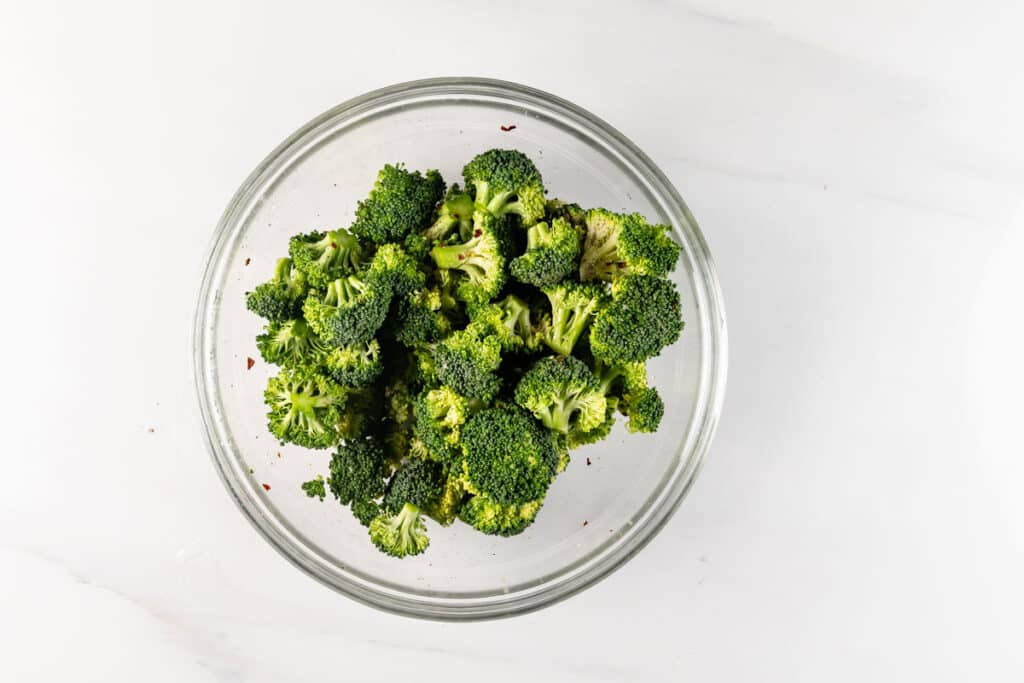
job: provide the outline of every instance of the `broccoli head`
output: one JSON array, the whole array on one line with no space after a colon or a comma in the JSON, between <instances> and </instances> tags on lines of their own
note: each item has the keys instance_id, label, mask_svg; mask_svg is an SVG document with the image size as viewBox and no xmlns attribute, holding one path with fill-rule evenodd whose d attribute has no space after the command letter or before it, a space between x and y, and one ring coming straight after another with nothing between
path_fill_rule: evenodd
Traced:
<instances>
[{"instance_id":1,"label":"broccoli head","mask_svg":"<svg viewBox=\"0 0 1024 683\"><path fill-rule=\"evenodd\" d=\"M380 244L391 242L401 242L410 232L417 231L429 224L436 204L442 199L445 191L444 181L436 170L429 170L422 175L417 171L407 171L402 164L393 165L389 164L379 171L377 179L368 197L359 203L351 230L358 237Z\"/></svg>"},{"instance_id":2,"label":"broccoli head","mask_svg":"<svg viewBox=\"0 0 1024 683\"><path fill-rule=\"evenodd\" d=\"M656 389L648 386L646 368L644 362L635 362L610 365L594 358L594 371L599 380L602 392L610 398L615 397L618 410L629 418L627 426L630 432L653 432L657 430L664 413L664 404Z\"/></svg>"},{"instance_id":3,"label":"broccoli head","mask_svg":"<svg viewBox=\"0 0 1024 683\"><path fill-rule=\"evenodd\" d=\"M472 323L463 330L455 332L437 345L433 354L433 360L439 380L467 398L488 401L495 397L501 386L501 381L496 372L501 362L501 349L499 341L491 335L486 327Z\"/></svg>"},{"instance_id":4,"label":"broccoli head","mask_svg":"<svg viewBox=\"0 0 1024 683\"><path fill-rule=\"evenodd\" d=\"M555 352L565 356L570 355L580 336L597 313L607 302L607 298L601 286L590 284L580 284L568 282L548 287L543 290L549 301L551 310L551 318L544 332L544 342Z\"/></svg>"},{"instance_id":5,"label":"broccoli head","mask_svg":"<svg viewBox=\"0 0 1024 683\"><path fill-rule=\"evenodd\" d=\"M570 357L546 357L539 360L521 378L515 390L515 402L529 411L551 430L565 434L575 432L588 432L598 428L605 419L606 400L598 380L583 361Z\"/></svg>"},{"instance_id":6,"label":"broccoli head","mask_svg":"<svg viewBox=\"0 0 1024 683\"><path fill-rule=\"evenodd\" d=\"M269 323L264 333L257 336L256 345L262 357L266 362L292 368L315 368L321 363L328 348L312 330L304 320L296 319L278 323Z\"/></svg>"},{"instance_id":7,"label":"broccoli head","mask_svg":"<svg viewBox=\"0 0 1024 683\"><path fill-rule=\"evenodd\" d=\"M324 479L322 475L317 475L314 479L301 484L301 489L305 492L308 497L313 498L315 497L322 501L324 500L326 495Z\"/></svg>"},{"instance_id":8,"label":"broccoli head","mask_svg":"<svg viewBox=\"0 0 1024 683\"><path fill-rule=\"evenodd\" d=\"M485 302L495 297L500 291L505 281L505 260L506 242L500 220L492 215L478 211L474 213L473 232L465 241L453 244L439 244L431 250L430 254L437 268L460 272L462 276L454 288L454 297L467 302Z\"/></svg>"},{"instance_id":9,"label":"broccoli head","mask_svg":"<svg viewBox=\"0 0 1024 683\"><path fill-rule=\"evenodd\" d=\"M313 232L292 237L289 243L289 254L293 260L297 269L304 274L312 287L323 287L339 277L354 273L360 269L364 259L363 250L355 236L343 228L327 232Z\"/></svg>"},{"instance_id":10,"label":"broccoli head","mask_svg":"<svg viewBox=\"0 0 1024 683\"><path fill-rule=\"evenodd\" d=\"M459 234L468 233L471 227L474 210L473 197L462 191L457 184L453 184L449 190L440 206L437 217L433 224L421 234L429 242L442 241L455 231Z\"/></svg>"},{"instance_id":11,"label":"broccoli head","mask_svg":"<svg viewBox=\"0 0 1024 683\"><path fill-rule=\"evenodd\" d=\"M389 331L397 341L410 348L435 342L448 334L451 330L451 324L445 314L441 312L442 302L440 291L432 288L412 292L397 300L394 307L394 314L388 323Z\"/></svg>"},{"instance_id":12,"label":"broccoli head","mask_svg":"<svg viewBox=\"0 0 1024 683\"><path fill-rule=\"evenodd\" d=\"M590 331L590 348L595 357L609 364L618 364L642 361L658 355L664 347L673 343L678 339L683 327L680 296L673 282L649 276L627 276L616 281L612 288L612 301L598 313Z\"/></svg>"},{"instance_id":13,"label":"broccoli head","mask_svg":"<svg viewBox=\"0 0 1024 683\"><path fill-rule=\"evenodd\" d=\"M329 467L330 473L327 479L327 487L340 504L351 506L356 517L365 524L364 520L366 504L372 502L384 493L386 468L382 449L376 442L365 439L354 439L343 442L332 456Z\"/></svg>"},{"instance_id":14,"label":"broccoli head","mask_svg":"<svg viewBox=\"0 0 1024 683\"><path fill-rule=\"evenodd\" d=\"M465 478L474 491L488 494L497 502L503 504L521 504L542 498L545 494L557 468L559 455L550 433L528 414L514 407L484 409L469 418L461 430L464 458L463 463Z\"/></svg>"},{"instance_id":15,"label":"broccoli head","mask_svg":"<svg viewBox=\"0 0 1024 683\"><path fill-rule=\"evenodd\" d=\"M443 494L446 479L443 466L435 461L420 459L413 459L405 462L393 475L384 496L383 506L386 511L392 513L398 512L404 505L411 504L422 510L436 503Z\"/></svg>"},{"instance_id":16,"label":"broccoli head","mask_svg":"<svg viewBox=\"0 0 1024 683\"><path fill-rule=\"evenodd\" d=\"M543 498L519 504L500 504L487 494L471 496L461 507L459 514L460 519L482 533L505 536L512 536L520 533L533 523L543 503Z\"/></svg>"},{"instance_id":17,"label":"broccoli head","mask_svg":"<svg viewBox=\"0 0 1024 683\"><path fill-rule=\"evenodd\" d=\"M368 342L382 325L387 315L391 297L390 290L373 279L353 275L338 279L328 284L324 292L313 291L306 299L303 310L306 319L315 332L327 342L340 346Z\"/></svg>"},{"instance_id":18,"label":"broccoli head","mask_svg":"<svg viewBox=\"0 0 1024 683\"><path fill-rule=\"evenodd\" d=\"M356 387L372 384L379 377L383 370L383 364L379 342L376 339L331 349L323 358L323 363L328 374L341 384Z\"/></svg>"},{"instance_id":19,"label":"broccoli head","mask_svg":"<svg viewBox=\"0 0 1024 683\"><path fill-rule=\"evenodd\" d=\"M497 339L503 351L533 351L540 347L542 339L541 330L531 321L531 310L523 300L512 294L499 301L483 304L475 304L468 307L470 319L477 325L486 327L489 333Z\"/></svg>"},{"instance_id":20,"label":"broccoli head","mask_svg":"<svg viewBox=\"0 0 1024 683\"><path fill-rule=\"evenodd\" d=\"M382 512L369 523L369 533L371 540L378 549L391 556L398 558L417 555L425 551L429 545L429 541L421 510L415 505L407 503L396 513Z\"/></svg>"},{"instance_id":21,"label":"broccoli head","mask_svg":"<svg viewBox=\"0 0 1024 683\"><path fill-rule=\"evenodd\" d=\"M413 291L421 289L425 284L426 276L419 268L418 262L397 244L385 244L378 249L371 262L368 270L367 279L372 279L377 284L386 286L394 297L401 297Z\"/></svg>"},{"instance_id":22,"label":"broccoli head","mask_svg":"<svg viewBox=\"0 0 1024 683\"><path fill-rule=\"evenodd\" d=\"M527 229L527 251L511 261L509 267L511 275L519 281L541 288L561 282L574 274L578 269L580 250L580 243L577 231L566 219L556 218L549 223L541 222Z\"/></svg>"},{"instance_id":23,"label":"broccoli head","mask_svg":"<svg viewBox=\"0 0 1024 683\"><path fill-rule=\"evenodd\" d=\"M674 269L679 255L679 248L669 235L669 227L664 225L651 225L639 214L618 214L602 209L593 209L586 213L586 233L580 261L580 277L581 281L600 280L613 281L624 275L639 275L662 276Z\"/></svg>"},{"instance_id":24,"label":"broccoli head","mask_svg":"<svg viewBox=\"0 0 1024 683\"><path fill-rule=\"evenodd\" d=\"M656 432L664 415L665 406L656 388L650 386L635 393L627 393L620 403L619 408L628 418L627 428L631 432Z\"/></svg>"},{"instance_id":25,"label":"broccoli head","mask_svg":"<svg viewBox=\"0 0 1024 683\"><path fill-rule=\"evenodd\" d=\"M314 449L322 449L334 446L340 438L339 424L348 396L348 390L327 377L315 371L283 368L278 375L269 379L265 392L265 402L270 408L268 415L268 427L272 434L283 442L288 442Z\"/></svg>"},{"instance_id":26,"label":"broccoli head","mask_svg":"<svg viewBox=\"0 0 1024 683\"><path fill-rule=\"evenodd\" d=\"M414 408L416 420L415 433L429 453L443 462L453 465L461 456L459 445L460 427L468 419L469 409L469 401L448 386L441 387L423 392L417 399Z\"/></svg>"},{"instance_id":27,"label":"broccoli head","mask_svg":"<svg viewBox=\"0 0 1024 683\"><path fill-rule=\"evenodd\" d=\"M540 172L526 155L516 150L492 149L473 158L462 170L467 189L473 189L475 206L497 216L501 216L509 213L518 215L526 226L532 225L543 218L545 209L545 193Z\"/></svg>"},{"instance_id":28,"label":"broccoli head","mask_svg":"<svg viewBox=\"0 0 1024 683\"><path fill-rule=\"evenodd\" d=\"M302 304L307 292L307 281L305 275L294 269L292 259L282 258L277 260L273 277L270 281L262 283L246 295L246 304L248 309L271 322L282 322L297 317L301 312Z\"/></svg>"}]
</instances>

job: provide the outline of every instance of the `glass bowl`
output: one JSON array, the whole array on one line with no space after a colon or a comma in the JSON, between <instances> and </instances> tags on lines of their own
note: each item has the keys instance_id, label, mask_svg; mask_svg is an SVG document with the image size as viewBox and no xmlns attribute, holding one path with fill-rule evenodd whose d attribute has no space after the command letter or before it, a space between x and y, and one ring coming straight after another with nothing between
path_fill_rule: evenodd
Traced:
<instances>
[{"instance_id":1,"label":"glass bowl","mask_svg":"<svg viewBox=\"0 0 1024 683\"><path fill-rule=\"evenodd\" d=\"M643 547L671 516L693 482L715 430L726 382L726 329L721 297L709 252L694 219L669 181L648 157L612 127L577 106L549 94L512 83L483 79L443 78L399 84L363 95L322 114L287 139L256 168L232 199L216 228L200 292L194 330L195 378L211 456L228 492L263 537L292 563L325 584L361 602L405 615L442 619L479 619L522 613L573 595L613 571ZM244 293L270 277L275 259L286 253L289 235L350 225L357 201L367 193L380 166L401 160L414 169L438 168L448 182L461 181L461 166L475 154L493 147L519 148L537 162L550 196L618 211L638 211L652 221L670 224L683 253L673 277L682 294L685 328L679 342L650 362L650 375L667 405L664 421L656 434L627 434L620 419L607 441L573 451L571 465L554 482L536 522L518 537L485 536L459 522L447 528L429 522L430 548L420 556L398 560L378 552L351 513L337 504L308 499L299 484L326 470L328 453L279 445L267 431L262 393L273 368L261 361L254 342L262 322L244 308Z\"/></svg>"}]
</instances>

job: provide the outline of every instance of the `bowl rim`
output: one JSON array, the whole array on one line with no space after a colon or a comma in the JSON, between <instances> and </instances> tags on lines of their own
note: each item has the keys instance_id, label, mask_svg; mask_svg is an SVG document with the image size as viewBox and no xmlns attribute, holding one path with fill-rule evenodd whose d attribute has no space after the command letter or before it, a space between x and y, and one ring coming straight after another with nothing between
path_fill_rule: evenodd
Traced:
<instances>
[{"instance_id":1,"label":"bowl rim","mask_svg":"<svg viewBox=\"0 0 1024 683\"><path fill-rule=\"evenodd\" d=\"M464 621L514 616L552 605L592 586L623 565L652 540L674 514L697 478L715 432L725 394L728 352L727 328L722 295L711 254L695 219L674 186L647 155L615 128L577 105L552 94L513 82L479 77L440 77L403 82L370 91L327 110L292 133L260 162L235 193L220 218L208 247L193 323L193 374L208 450L218 474L234 502L260 535L289 562L330 588L361 603L400 615L439 620ZM269 525L265 515L231 469L228 451L213 412L218 392L206 390L212 364L208 357L220 303L212 296L231 229L253 199L253 194L322 133L356 115L402 98L440 94L487 95L524 101L567 118L584 127L640 171L657 192L679 230L684 233L695 266L693 279L698 313L702 319L702 373L696 401L703 404L702 413L680 448L681 457L690 442L690 456L679 458L680 463L660 505L652 505L649 518L631 528L629 537L621 544L606 548L582 571L566 581L563 574L546 582L540 589L495 595L482 604L479 596L464 598L431 598L370 585L330 571L280 530Z\"/></svg>"}]
</instances>

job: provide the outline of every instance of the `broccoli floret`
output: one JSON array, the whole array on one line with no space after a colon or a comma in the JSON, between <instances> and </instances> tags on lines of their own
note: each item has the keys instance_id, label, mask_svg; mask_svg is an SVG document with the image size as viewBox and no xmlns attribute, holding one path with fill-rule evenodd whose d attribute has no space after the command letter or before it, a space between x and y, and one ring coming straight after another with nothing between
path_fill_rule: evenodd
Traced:
<instances>
[{"instance_id":1,"label":"broccoli floret","mask_svg":"<svg viewBox=\"0 0 1024 683\"><path fill-rule=\"evenodd\" d=\"M369 341L335 348L329 351L323 358L323 363L327 373L340 383L348 386L357 387L373 384L383 371L383 363L381 355L379 342L374 338Z\"/></svg>"},{"instance_id":2,"label":"broccoli floret","mask_svg":"<svg viewBox=\"0 0 1024 683\"><path fill-rule=\"evenodd\" d=\"M528 414L514 407L484 409L469 418L461 430L464 459L463 463L466 480L475 491L489 494L496 502L503 504L520 504L540 499L544 496L557 468L559 455L550 433Z\"/></svg>"},{"instance_id":3,"label":"broccoli floret","mask_svg":"<svg viewBox=\"0 0 1024 683\"><path fill-rule=\"evenodd\" d=\"M316 449L330 448L340 439L339 422L348 397L348 390L325 376L313 371L283 368L278 375L269 379L264 396L270 411L267 415L269 431L281 441Z\"/></svg>"},{"instance_id":4,"label":"broccoli floret","mask_svg":"<svg viewBox=\"0 0 1024 683\"><path fill-rule=\"evenodd\" d=\"M430 255L438 268L461 272L463 276L454 287L454 297L467 302L486 302L498 295L505 281L505 246L500 219L478 210L474 215L472 235L463 242L449 245L441 244L431 250Z\"/></svg>"},{"instance_id":5,"label":"broccoli floret","mask_svg":"<svg viewBox=\"0 0 1024 683\"><path fill-rule=\"evenodd\" d=\"M664 405L660 396L656 389L648 386L646 368L643 362L637 362L609 365L594 358L594 371L599 380L602 392L608 396L616 398L618 411L630 418L627 426L630 432L653 432L657 430L664 413Z\"/></svg>"},{"instance_id":6,"label":"broccoli floret","mask_svg":"<svg viewBox=\"0 0 1024 683\"><path fill-rule=\"evenodd\" d=\"M410 233L402 242L403 248L407 254L418 262L422 262L426 260L433 245L431 241L422 236L418 233Z\"/></svg>"},{"instance_id":7,"label":"broccoli floret","mask_svg":"<svg viewBox=\"0 0 1024 683\"><path fill-rule=\"evenodd\" d=\"M445 193L444 181L436 170L429 170L422 175L417 171L407 171L402 164L393 165L388 164L379 172L373 188L367 198L359 203L356 213L356 220L350 229L356 236L379 244L402 241L410 232L417 231L429 224L435 207Z\"/></svg>"},{"instance_id":8,"label":"broccoli floret","mask_svg":"<svg viewBox=\"0 0 1024 683\"><path fill-rule=\"evenodd\" d=\"M381 513L381 506L374 500L361 499L353 502L350 507L357 520L364 526L369 527L373 520L377 518Z\"/></svg>"},{"instance_id":9,"label":"broccoli floret","mask_svg":"<svg viewBox=\"0 0 1024 683\"><path fill-rule=\"evenodd\" d=\"M458 476L447 476L441 495L431 504L424 508L426 514L443 526L448 526L456 519L466 495L464 481Z\"/></svg>"},{"instance_id":10,"label":"broccoli floret","mask_svg":"<svg viewBox=\"0 0 1024 683\"><path fill-rule=\"evenodd\" d=\"M246 295L246 305L249 310L271 322L282 322L297 317L301 313L302 304L307 292L307 279L301 272L293 269L293 261L288 258L282 258L277 260L273 277L270 281L262 283Z\"/></svg>"},{"instance_id":11,"label":"broccoli floret","mask_svg":"<svg viewBox=\"0 0 1024 683\"><path fill-rule=\"evenodd\" d=\"M461 191L458 184L453 184L449 190L439 209L437 218L431 226L421 234L429 242L442 241L456 230L460 235L467 232L471 228L474 209L473 198L467 193Z\"/></svg>"},{"instance_id":12,"label":"broccoli floret","mask_svg":"<svg viewBox=\"0 0 1024 683\"><path fill-rule=\"evenodd\" d=\"M425 284L426 276L419 268L418 262L408 254L398 244L385 244L378 249L370 264L367 279L374 279L376 284L380 284L386 286L394 297L401 297L411 292L422 288Z\"/></svg>"},{"instance_id":13,"label":"broccoli floret","mask_svg":"<svg viewBox=\"0 0 1024 683\"><path fill-rule=\"evenodd\" d=\"M580 277L581 281L600 280L613 281L624 275L639 275L662 276L674 269L679 255L679 248L669 235L669 227L664 225L651 225L639 214L618 214L602 209L593 209L586 213L586 233L580 261Z\"/></svg>"},{"instance_id":14,"label":"broccoli floret","mask_svg":"<svg viewBox=\"0 0 1024 683\"><path fill-rule=\"evenodd\" d=\"M598 380L583 361L570 357L546 357L539 360L523 376L515 389L515 401L534 415L549 429L565 434L575 431L585 433L598 428L605 419L606 400Z\"/></svg>"},{"instance_id":15,"label":"broccoli floret","mask_svg":"<svg viewBox=\"0 0 1024 683\"><path fill-rule=\"evenodd\" d=\"M437 289L423 289L409 294L397 301L394 308L394 314L390 321L389 328L392 336L404 345L411 348L435 342L448 334L451 330L451 324L446 316L441 312L442 304L441 295Z\"/></svg>"},{"instance_id":16,"label":"broccoli floret","mask_svg":"<svg viewBox=\"0 0 1024 683\"><path fill-rule=\"evenodd\" d=\"M386 471L383 451L376 442L365 439L355 439L344 442L332 456L330 464L330 473L327 479L327 487L340 504L350 506L355 516L365 525L368 505L384 493Z\"/></svg>"},{"instance_id":17,"label":"broccoli floret","mask_svg":"<svg viewBox=\"0 0 1024 683\"><path fill-rule=\"evenodd\" d=\"M301 484L301 488L309 498L319 498L322 502L325 498L326 492L324 479L322 475L317 475L314 479Z\"/></svg>"},{"instance_id":18,"label":"broccoli floret","mask_svg":"<svg viewBox=\"0 0 1024 683\"><path fill-rule=\"evenodd\" d=\"M650 387L634 393L627 393L619 407L621 412L629 417L627 427L630 432L656 432L664 415L665 406L656 388Z\"/></svg>"},{"instance_id":19,"label":"broccoli floret","mask_svg":"<svg viewBox=\"0 0 1024 683\"><path fill-rule=\"evenodd\" d=\"M459 512L459 518L477 530L487 534L506 536L512 536L520 533L533 523L543 503L543 499L534 500L525 503L504 505L497 503L490 495L482 494L470 497L462 506Z\"/></svg>"},{"instance_id":20,"label":"broccoli floret","mask_svg":"<svg viewBox=\"0 0 1024 683\"><path fill-rule=\"evenodd\" d=\"M518 215L526 226L532 225L543 218L545 207L544 189L540 172L526 155L516 150L492 149L477 156L464 166L463 175L467 189L473 188L475 206L498 217L510 213Z\"/></svg>"},{"instance_id":21,"label":"broccoli floret","mask_svg":"<svg viewBox=\"0 0 1024 683\"><path fill-rule=\"evenodd\" d=\"M292 237L289 243L289 254L294 261L296 268L303 273L312 287L323 287L339 277L354 273L360 269L364 259L363 251L356 237L343 228L327 232L313 232Z\"/></svg>"},{"instance_id":22,"label":"broccoli floret","mask_svg":"<svg viewBox=\"0 0 1024 683\"><path fill-rule=\"evenodd\" d=\"M612 286L612 301L598 313L590 330L590 346L594 356L611 365L641 361L659 354L664 347L673 343L678 339L683 327L680 296L673 282L664 279L647 276L629 276L617 280Z\"/></svg>"},{"instance_id":23,"label":"broccoli floret","mask_svg":"<svg viewBox=\"0 0 1024 683\"><path fill-rule=\"evenodd\" d=\"M381 513L369 523L369 534L372 542L383 552L397 558L421 554L429 545L429 539L420 509L409 502L395 514Z\"/></svg>"},{"instance_id":24,"label":"broccoli floret","mask_svg":"<svg viewBox=\"0 0 1024 683\"><path fill-rule=\"evenodd\" d=\"M541 288L555 284L572 276L578 268L580 252L580 243L578 233L569 222L561 218L554 218L550 224L542 222L527 229L527 248L524 254L512 260L509 267L511 275L519 281Z\"/></svg>"},{"instance_id":25,"label":"broccoli floret","mask_svg":"<svg viewBox=\"0 0 1024 683\"><path fill-rule=\"evenodd\" d=\"M307 297L303 309L306 320L316 333L327 342L340 346L368 342L382 325L386 317L390 302L390 290L375 280L354 275L337 279L328 285L325 292L314 291Z\"/></svg>"},{"instance_id":26,"label":"broccoli floret","mask_svg":"<svg viewBox=\"0 0 1024 683\"><path fill-rule=\"evenodd\" d=\"M426 449L442 462L453 464L462 456L459 446L460 428L469 416L469 402L450 387L443 386L424 392L417 398L414 409L416 420L415 433Z\"/></svg>"},{"instance_id":27,"label":"broccoli floret","mask_svg":"<svg viewBox=\"0 0 1024 683\"><path fill-rule=\"evenodd\" d=\"M591 284L563 283L543 289L549 301L551 309L550 322L544 331L544 341L549 348L562 355L570 355L577 341L592 319L605 304L607 298L600 286Z\"/></svg>"},{"instance_id":28,"label":"broccoli floret","mask_svg":"<svg viewBox=\"0 0 1024 683\"><path fill-rule=\"evenodd\" d=\"M566 437L566 442L565 444L567 449L575 449L584 445L598 442L604 440L610 433L616 419L615 413L619 400L616 396L608 396L606 399L606 409L603 422L596 428L588 432L571 431Z\"/></svg>"},{"instance_id":29,"label":"broccoli floret","mask_svg":"<svg viewBox=\"0 0 1024 683\"><path fill-rule=\"evenodd\" d=\"M414 459L405 462L396 472L389 483L383 501L383 507L386 512L393 513L398 512L405 504L411 504L420 509L425 509L438 501L444 492L446 478L442 464L433 461L421 459Z\"/></svg>"},{"instance_id":30,"label":"broccoli floret","mask_svg":"<svg viewBox=\"0 0 1024 683\"><path fill-rule=\"evenodd\" d=\"M467 398L488 401L495 397L501 386L501 381L496 372L501 362L501 349L499 341L489 333L486 327L471 323L467 328L453 333L435 347L433 358L437 375L439 380Z\"/></svg>"},{"instance_id":31,"label":"broccoli floret","mask_svg":"<svg viewBox=\"0 0 1024 683\"><path fill-rule=\"evenodd\" d=\"M292 368L314 368L320 364L328 350L327 346L301 318L280 323L269 323L264 333L257 336L256 345L262 357L266 362Z\"/></svg>"},{"instance_id":32,"label":"broccoli floret","mask_svg":"<svg viewBox=\"0 0 1024 683\"><path fill-rule=\"evenodd\" d=\"M531 310L523 300L512 294L499 301L485 304L475 304L468 307L470 319L476 324L486 326L490 334L496 337L504 351L533 351L540 347L543 332L531 321Z\"/></svg>"}]
</instances>

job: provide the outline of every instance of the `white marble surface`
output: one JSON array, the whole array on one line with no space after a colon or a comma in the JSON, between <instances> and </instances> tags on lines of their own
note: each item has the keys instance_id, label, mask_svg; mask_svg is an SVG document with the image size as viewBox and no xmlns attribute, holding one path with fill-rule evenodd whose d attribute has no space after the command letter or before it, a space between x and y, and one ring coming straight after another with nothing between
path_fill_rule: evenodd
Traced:
<instances>
[{"instance_id":1,"label":"white marble surface","mask_svg":"<svg viewBox=\"0 0 1024 683\"><path fill-rule=\"evenodd\" d=\"M227 681L414 680L569 681L1020 681L1024 608L1021 267L1024 226L1024 12L1018 2L744 0L616 3L287 3L4 3L0 23L0 211L7 327L1 341L8 387L0 399L5 451L0 493L0 681ZM226 497L203 448L191 380L189 333L195 285L209 234L227 199L262 156L298 125L339 101L391 82L454 72L501 77L558 93L603 116L647 150L679 187L704 229L720 269L731 331L730 387L717 441L698 484L675 518L637 559L580 597L525 617L485 625L432 624L383 615L334 594L287 565L256 535Z\"/></svg>"}]
</instances>

